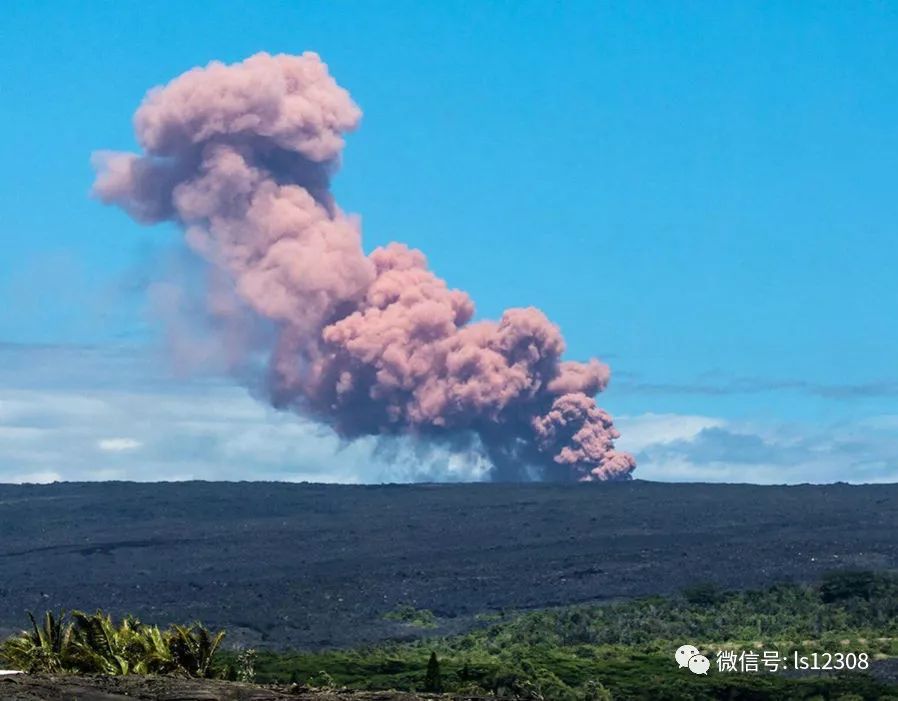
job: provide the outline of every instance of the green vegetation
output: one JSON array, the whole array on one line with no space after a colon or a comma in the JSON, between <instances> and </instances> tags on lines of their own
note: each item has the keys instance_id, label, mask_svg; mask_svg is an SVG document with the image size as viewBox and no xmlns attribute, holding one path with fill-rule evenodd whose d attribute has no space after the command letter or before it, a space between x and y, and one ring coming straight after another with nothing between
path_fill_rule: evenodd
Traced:
<instances>
[{"instance_id":1,"label":"green vegetation","mask_svg":"<svg viewBox=\"0 0 898 701\"><path fill-rule=\"evenodd\" d=\"M424 629L436 627L437 623L436 618L432 612L426 609L417 609L413 606L407 604L400 606L384 615L384 620L399 622L411 626Z\"/></svg>"},{"instance_id":2,"label":"green vegetation","mask_svg":"<svg viewBox=\"0 0 898 701\"><path fill-rule=\"evenodd\" d=\"M424 691L431 692L443 692L443 686L439 663L436 653L432 652L428 662L426 674L424 682Z\"/></svg>"},{"instance_id":3,"label":"green vegetation","mask_svg":"<svg viewBox=\"0 0 898 701\"><path fill-rule=\"evenodd\" d=\"M108 615L73 613L70 618L48 614L39 622L32 617L32 628L0 644L0 663L28 671L116 674L147 673L226 677L261 682L305 683L320 688L390 689L455 692L539 701L663 701L728 699L732 701L798 700L883 701L898 699L898 688L861 673L801 678L778 672L738 673L717 671L716 654L721 651L827 652L866 652L873 658L898 656L898 576L855 572L829 575L818 586L778 585L763 591L725 592L711 586L692 587L677 597L643 599L615 604L574 606L517 614L494 614L478 617L479 628L464 635L362 649L313 652L219 651L223 633L213 635L202 626L172 626L164 631L126 616L117 626ZM672 653L686 642L697 645L713 662L708 676L698 676L677 667ZM400 622L434 621L432 614L405 606L387 615Z\"/></svg>"},{"instance_id":4,"label":"green vegetation","mask_svg":"<svg viewBox=\"0 0 898 701\"><path fill-rule=\"evenodd\" d=\"M776 671L741 674L716 671L716 653L721 650L776 650L787 656L795 650L806 652L867 652L873 657L898 656L898 576L843 572L826 578L819 586L779 585L764 591L725 592L709 586L691 588L678 597L644 599L617 604L578 606L488 618L486 626L465 635L364 649L299 653L259 652L256 668L258 681L307 680L324 672L338 686L362 689L425 690L434 660L438 660L441 687L446 691L512 695L519 698L561 701L652 699L724 699L761 701L765 699L840 699L850 694L877 701L898 696L898 689L860 673L798 679ZM705 678L677 668L672 654L684 642L696 643L712 661L712 668Z\"/></svg>"},{"instance_id":5,"label":"green vegetation","mask_svg":"<svg viewBox=\"0 0 898 701\"><path fill-rule=\"evenodd\" d=\"M164 631L155 626L145 625L132 617L126 617L117 625L105 613L88 614L76 611L70 616L46 612L40 624L30 613L31 629L0 643L0 662L25 672L70 673L115 675L136 674L171 674L195 677L216 676L221 672L212 665L224 636L223 631L213 634L200 624L189 626L175 625Z\"/></svg>"}]
</instances>

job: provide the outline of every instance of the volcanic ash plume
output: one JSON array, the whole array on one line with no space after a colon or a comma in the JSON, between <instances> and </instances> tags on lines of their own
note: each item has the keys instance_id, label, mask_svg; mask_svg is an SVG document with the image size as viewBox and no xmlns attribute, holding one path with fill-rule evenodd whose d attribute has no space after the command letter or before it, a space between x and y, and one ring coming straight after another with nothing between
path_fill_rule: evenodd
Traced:
<instances>
[{"instance_id":1,"label":"volcanic ash plume","mask_svg":"<svg viewBox=\"0 0 898 701\"><path fill-rule=\"evenodd\" d=\"M424 254L397 242L364 255L358 222L338 208L328 186L338 166L346 132L357 126L362 113L315 53L273 56L261 53L233 66L216 62L188 71L165 86L149 91L133 120L143 154L107 152L97 154L96 194L105 202L119 205L142 224L172 220L183 228L188 246L212 267L207 298L209 315L222 321L230 337L248 315L266 320L276 331L268 349L264 384L273 404L331 424L342 437L410 435L448 443L460 436L476 436L486 451L496 479L515 479L536 469L542 478L557 480L628 479L636 464L631 456L613 449L617 432L609 416L592 398L608 384L609 369L597 360L581 363L560 360L565 346L559 331L536 307L508 309L498 321L471 322L475 307L466 292L451 289L428 268ZM239 305L221 292L222 277Z\"/></svg>"}]
</instances>

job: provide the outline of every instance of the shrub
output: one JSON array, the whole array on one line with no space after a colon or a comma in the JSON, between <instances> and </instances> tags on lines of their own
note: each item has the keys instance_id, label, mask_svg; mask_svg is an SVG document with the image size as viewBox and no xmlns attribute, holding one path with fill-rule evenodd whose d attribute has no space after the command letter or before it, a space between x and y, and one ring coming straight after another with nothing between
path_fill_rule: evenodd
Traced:
<instances>
[{"instance_id":1,"label":"shrub","mask_svg":"<svg viewBox=\"0 0 898 701\"><path fill-rule=\"evenodd\" d=\"M391 611L384 615L383 619L403 623L414 627L423 628L433 628L437 626L436 618L430 610L424 609L417 609L413 606L408 604L404 604Z\"/></svg>"},{"instance_id":2,"label":"shrub","mask_svg":"<svg viewBox=\"0 0 898 701\"><path fill-rule=\"evenodd\" d=\"M821 598L824 603L828 603L855 598L869 600L873 593L876 581L874 573L862 571L841 571L826 574L820 587Z\"/></svg>"},{"instance_id":3,"label":"shrub","mask_svg":"<svg viewBox=\"0 0 898 701\"><path fill-rule=\"evenodd\" d=\"M583 686L583 701L612 701L612 695L598 680L590 680Z\"/></svg>"},{"instance_id":4,"label":"shrub","mask_svg":"<svg viewBox=\"0 0 898 701\"><path fill-rule=\"evenodd\" d=\"M309 682L309 686L317 689L332 690L337 688L337 684L333 677L327 672L322 670L310 678Z\"/></svg>"},{"instance_id":5,"label":"shrub","mask_svg":"<svg viewBox=\"0 0 898 701\"><path fill-rule=\"evenodd\" d=\"M255 649L249 648L240 652L237 657L236 662L236 668L235 673L238 681L245 682L255 682L255 669L256 653Z\"/></svg>"},{"instance_id":6,"label":"shrub","mask_svg":"<svg viewBox=\"0 0 898 701\"><path fill-rule=\"evenodd\" d=\"M0 644L0 658L17 668L29 672L97 674L112 675L141 674L177 674L194 677L218 676L213 664L225 632L211 634L203 625L173 626L164 632L156 626L144 625L134 617L126 616L118 624L101 611L91 614L75 611L71 615L46 613L40 626L30 612L31 631L24 631Z\"/></svg>"},{"instance_id":7,"label":"shrub","mask_svg":"<svg viewBox=\"0 0 898 701\"><path fill-rule=\"evenodd\" d=\"M225 636L224 630L211 635L209 630L200 624L196 623L190 626L175 625L170 628L167 642L169 651L175 666L193 677L211 677L213 661Z\"/></svg>"},{"instance_id":8,"label":"shrub","mask_svg":"<svg viewBox=\"0 0 898 701\"><path fill-rule=\"evenodd\" d=\"M716 585L712 583L700 583L683 590L683 595L688 603L701 606L711 606L722 602L725 597L724 592Z\"/></svg>"},{"instance_id":9,"label":"shrub","mask_svg":"<svg viewBox=\"0 0 898 701\"><path fill-rule=\"evenodd\" d=\"M55 614L47 611L39 626L32 612L28 614L31 624L31 631L23 631L20 635L12 637L0 644L0 657L14 668L30 673L54 673L64 671L66 663L71 654L71 625L66 622L65 613Z\"/></svg>"}]
</instances>

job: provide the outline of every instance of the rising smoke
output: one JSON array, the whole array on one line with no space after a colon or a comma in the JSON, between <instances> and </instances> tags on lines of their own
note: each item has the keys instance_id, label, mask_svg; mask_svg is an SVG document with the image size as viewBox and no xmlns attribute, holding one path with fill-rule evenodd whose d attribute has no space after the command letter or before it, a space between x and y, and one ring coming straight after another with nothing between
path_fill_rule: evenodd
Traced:
<instances>
[{"instance_id":1,"label":"rising smoke","mask_svg":"<svg viewBox=\"0 0 898 701\"><path fill-rule=\"evenodd\" d=\"M347 92L336 84L317 55L288 56L260 53L236 65L213 64L190 70L163 87L150 90L134 117L134 127L144 154L105 152L95 155L98 171L94 192L105 202L119 205L138 221L147 224L169 220L183 228L186 242L213 270L205 294L206 311L223 331L220 342L231 343L253 319L265 319L275 331L265 351L264 392L273 404L329 424L343 437L410 435L448 444L466 437L484 447L495 479L519 479L535 471L541 478L561 481L628 479L636 464L630 455L613 449L618 434L609 416L592 398L608 384L609 368L595 359L585 363L561 361L565 345L558 329L535 307L506 310L499 321L471 321L475 308L467 293L451 289L428 269L424 254L397 242L364 254L358 221L339 210L328 184L340 163L345 133L356 127L362 114Z\"/></svg>"}]
</instances>

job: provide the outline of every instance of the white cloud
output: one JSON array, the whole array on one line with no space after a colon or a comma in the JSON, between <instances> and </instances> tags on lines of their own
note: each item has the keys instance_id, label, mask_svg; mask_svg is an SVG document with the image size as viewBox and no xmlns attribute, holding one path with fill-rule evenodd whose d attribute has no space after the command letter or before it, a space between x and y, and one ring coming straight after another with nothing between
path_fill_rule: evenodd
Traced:
<instances>
[{"instance_id":1,"label":"white cloud","mask_svg":"<svg viewBox=\"0 0 898 701\"><path fill-rule=\"evenodd\" d=\"M97 480L173 481L194 479L217 480L272 480L353 483L403 481L432 478L439 474L451 480L485 479L483 463L436 448L398 444L387 454L380 450L376 439L363 439L349 443L341 440L331 430L288 412L278 411L252 398L245 390L226 383L196 382L160 383L155 391L24 388L11 389L0 384L0 482L31 482Z\"/></svg>"},{"instance_id":2,"label":"white cloud","mask_svg":"<svg viewBox=\"0 0 898 701\"><path fill-rule=\"evenodd\" d=\"M362 439L347 444L329 429L255 400L243 388L209 379L173 381L147 361L92 350L4 350L0 343L0 482L47 482L63 480L268 480L365 483L435 480L472 481L487 479L489 466L475 445L444 447L409 441ZM878 482L898 480L898 415L864 416L832 425L789 423L772 419L750 422L696 414L647 414L618 417L622 436L617 445L637 455L636 477L651 480L780 483L849 481ZM47 373L61 366L68 370L47 382Z\"/></svg>"},{"instance_id":3,"label":"white cloud","mask_svg":"<svg viewBox=\"0 0 898 701\"><path fill-rule=\"evenodd\" d=\"M135 450L139 448L143 445L141 442L131 438L105 438L97 441L97 447L101 450L107 452L126 452Z\"/></svg>"},{"instance_id":4,"label":"white cloud","mask_svg":"<svg viewBox=\"0 0 898 701\"><path fill-rule=\"evenodd\" d=\"M5 480L0 478L0 481L5 481L14 484L47 484L64 480L62 476L59 472L44 471L46 472L40 472L9 475Z\"/></svg>"},{"instance_id":5,"label":"white cloud","mask_svg":"<svg viewBox=\"0 0 898 701\"><path fill-rule=\"evenodd\" d=\"M648 446L680 440L690 440L705 429L724 426L726 422L722 419L704 416L688 415L647 413L642 415L617 417L615 422L623 436L618 442L618 448L636 454Z\"/></svg>"},{"instance_id":6,"label":"white cloud","mask_svg":"<svg viewBox=\"0 0 898 701\"><path fill-rule=\"evenodd\" d=\"M670 439L671 432L660 431L657 435L659 440L642 444L636 453L639 478L666 481L697 481L775 484L850 482L857 483L890 482L898 478L898 427L872 418L823 426L795 423L720 421L693 434L685 427L682 438Z\"/></svg>"},{"instance_id":7,"label":"white cloud","mask_svg":"<svg viewBox=\"0 0 898 701\"><path fill-rule=\"evenodd\" d=\"M252 399L240 388L224 386L199 388L183 385L181 394L117 391L94 392L90 395L40 390L0 390L16 410L5 413L0 431L0 482L25 481L23 475L54 474L56 479L77 480L115 479L150 480L200 479L279 479L360 482L364 470L374 477L366 461L372 449L360 442L337 454L341 443L332 433L291 414L276 411Z\"/></svg>"}]
</instances>

